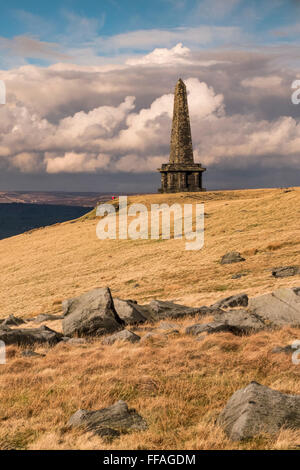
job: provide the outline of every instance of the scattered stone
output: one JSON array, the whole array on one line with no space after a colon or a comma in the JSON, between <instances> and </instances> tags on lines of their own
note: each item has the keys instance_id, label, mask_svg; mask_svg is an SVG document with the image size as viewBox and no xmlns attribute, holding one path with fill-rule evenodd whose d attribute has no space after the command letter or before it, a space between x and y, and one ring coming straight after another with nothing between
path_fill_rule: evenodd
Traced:
<instances>
[{"instance_id":1,"label":"scattered stone","mask_svg":"<svg viewBox=\"0 0 300 470\"><path fill-rule=\"evenodd\" d=\"M160 333L154 332L149 332L141 338L140 342L143 343L161 341L165 342L166 340L167 342L167 336Z\"/></svg>"},{"instance_id":2,"label":"scattered stone","mask_svg":"<svg viewBox=\"0 0 300 470\"><path fill-rule=\"evenodd\" d=\"M295 351L295 349L293 349L291 345L286 345L288 346L282 347L278 346L273 348L271 352L274 353L284 353L288 354L291 353Z\"/></svg>"},{"instance_id":3,"label":"scattered stone","mask_svg":"<svg viewBox=\"0 0 300 470\"><path fill-rule=\"evenodd\" d=\"M109 336L105 338L102 342L103 345L111 345L118 341L124 341L132 343L140 342L141 337L132 332L128 330L125 329L121 331Z\"/></svg>"},{"instance_id":4,"label":"scattered stone","mask_svg":"<svg viewBox=\"0 0 300 470\"><path fill-rule=\"evenodd\" d=\"M64 336L101 336L105 334L115 332L123 328L124 322L118 315L115 309L111 293L109 288L97 288L76 298L70 299L66 302L63 303L65 315L63 321L63 328Z\"/></svg>"},{"instance_id":5,"label":"scattered stone","mask_svg":"<svg viewBox=\"0 0 300 470\"><path fill-rule=\"evenodd\" d=\"M245 258L241 257L240 253L238 252L230 252L228 253L227 253L222 257L221 262L222 265L226 264L230 264L240 262L245 261Z\"/></svg>"},{"instance_id":6,"label":"scattered stone","mask_svg":"<svg viewBox=\"0 0 300 470\"><path fill-rule=\"evenodd\" d=\"M22 351L22 356L25 357L45 357L46 355L47 354L43 354L37 353L31 350L26 350Z\"/></svg>"},{"instance_id":7,"label":"scattered stone","mask_svg":"<svg viewBox=\"0 0 300 470\"><path fill-rule=\"evenodd\" d=\"M281 427L296 429L300 429L300 395L288 395L271 389L252 381L248 386L234 393L218 418L217 423L223 427L228 437L235 441L251 438L262 433L274 434L278 432Z\"/></svg>"},{"instance_id":8,"label":"scattered stone","mask_svg":"<svg viewBox=\"0 0 300 470\"><path fill-rule=\"evenodd\" d=\"M300 287L295 287L297 288L292 288L292 289L296 294L296 295L300 296Z\"/></svg>"},{"instance_id":9,"label":"scattered stone","mask_svg":"<svg viewBox=\"0 0 300 470\"><path fill-rule=\"evenodd\" d=\"M142 431L147 429L147 422L133 409L129 409L127 404L123 401L120 400L112 406L96 411L79 410L72 415L68 423L68 426L73 427L83 427L88 432L92 432L103 437L111 439L117 437L122 433L126 433L130 431Z\"/></svg>"},{"instance_id":10,"label":"scattered stone","mask_svg":"<svg viewBox=\"0 0 300 470\"><path fill-rule=\"evenodd\" d=\"M222 314L218 314L213 317L216 322L224 321L229 327L233 334L240 335L248 335L268 328L268 324L266 324L262 318L258 315L243 309L239 309L235 310L229 310Z\"/></svg>"},{"instance_id":11,"label":"scattered stone","mask_svg":"<svg viewBox=\"0 0 300 470\"><path fill-rule=\"evenodd\" d=\"M66 343L72 345L76 345L87 344L87 341L83 338L67 338L69 339L65 340Z\"/></svg>"},{"instance_id":12,"label":"scattered stone","mask_svg":"<svg viewBox=\"0 0 300 470\"><path fill-rule=\"evenodd\" d=\"M206 332L206 333L210 334L214 333L221 332L231 331L230 327L225 323L227 322L220 321L218 322L213 322L202 324L196 324L189 326L185 329L185 333L187 334L196 336Z\"/></svg>"},{"instance_id":13,"label":"scattered stone","mask_svg":"<svg viewBox=\"0 0 300 470\"><path fill-rule=\"evenodd\" d=\"M31 320L32 321L33 321L36 323L41 323L47 321L52 321L61 320L65 317L62 315L55 315L45 314L41 314Z\"/></svg>"},{"instance_id":14,"label":"scattered stone","mask_svg":"<svg viewBox=\"0 0 300 470\"><path fill-rule=\"evenodd\" d=\"M282 267L272 268L272 276L278 278L294 276L298 274L300 274L300 267L298 266L286 266Z\"/></svg>"},{"instance_id":15,"label":"scattered stone","mask_svg":"<svg viewBox=\"0 0 300 470\"><path fill-rule=\"evenodd\" d=\"M272 293L266 294L256 297L250 299L248 305L249 310L269 322L272 327L281 327L285 325L300 326L300 297L293 289L285 288L280 288Z\"/></svg>"},{"instance_id":16,"label":"scattered stone","mask_svg":"<svg viewBox=\"0 0 300 470\"><path fill-rule=\"evenodd\" d=\"M247 275L246 273L238 273L233 275L232 274L231 279L239 279Z\"/></svg>"},{"instance_id":17,"label":"scattered stone","mask_svg":"<svg viewBox=\"0 0 300 470\"><path fill-rule=\"evenodd\" d=\"M2 326L18 326L25 323L26 322L22 319L14 316L15 315L10 315L10 316L2 321Z\"/></svg>"},{"instance_id":18,"label":"scattered stone","mask_svg":"<svg viewBox=\"0 0 300 470\"><path fill-rule=\"evenodd\" d=\"M205 332L209 334L221 332L230 332L236 335L247 335L265 329L266 327L265 323L258 316L241 309L242 310L234 310L215 315L213 322L202 324L189 325L185 330L186 334L197 335Z\"/></svg>"},{"instance_id":19,"label":"scattered stone","mask_svg":"<svg viewBox=\"0 0 300 470\"><path fill-rule=\"evenodd\" d=\"M7 345L15 344L20 345L24 345L29 346L37 343L40 344L49 343L47 344L53 345L57 344L61 339L63 335L55 331L50 329L43 325L42 327L34 329L12 329L5 327L0 329L0 339Z\"/></svg>"},{"instance_id":20,"label":"scattered stone","mask_svg":"<svg viewBox=\"0 0 300 470\"><path fill-rule=\"evenodd\" d=\"M125 325L132 325L139 324L143 323L147 321L147 308L140 305L138 305L136 301L128 300L123 300L116 298L113 299L115 308L119 317L125 322Z\"/></svg>"},{"instance_id":21,"label":"scattered stone","mask_svg":"<svg viewBox=\"0 0 300 470\"><path fill-rule=\"evenodd\" d=\"M246 307L248 304L248 295L244 293L243 293L224 298L212 305L211 308L215 309L220 308L232 308L240 306Z\"/></svg>"}]
</instances>

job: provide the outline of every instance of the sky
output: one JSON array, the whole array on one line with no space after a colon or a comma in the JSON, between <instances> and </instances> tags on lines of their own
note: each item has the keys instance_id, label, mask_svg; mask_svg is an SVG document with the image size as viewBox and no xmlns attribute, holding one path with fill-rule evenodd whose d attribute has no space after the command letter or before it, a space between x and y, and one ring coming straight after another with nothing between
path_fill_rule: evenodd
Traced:
<instances>
[{"instance_id":1,"label":"sky","mask_svg":"<svg viewBox=\"0 0 300 470\"><path fill-rule=\"evenodd\" d=\"M0 190L42 190L134 192L156 192L160 184L160 176L156 169L168 161L174 88L180 76L187 85L195 161L205 165L204 184L208 189L248 188L299 185L300 123L300 105L292 103L292 83L300 77L300 1L292 0L145 0L59 1L45 2L12 0L1 6L0 29L0 78L6 86L6 104L0 104Z\"/></svg>"}]
</instances>

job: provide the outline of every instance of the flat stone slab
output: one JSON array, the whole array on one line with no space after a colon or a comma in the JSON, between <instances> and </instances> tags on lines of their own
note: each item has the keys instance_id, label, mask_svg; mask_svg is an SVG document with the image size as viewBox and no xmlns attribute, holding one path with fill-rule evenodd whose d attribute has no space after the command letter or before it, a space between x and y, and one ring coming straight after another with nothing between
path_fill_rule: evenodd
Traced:
<instances>
[{"instance_id":1,"label":"flat stone slab","mask_svg":"<svg viewBox=\"0 0 300 470\"><path fill-rule=\"evenodd\" d=\"M285 288L281 288L273 292L249 299L248 310L261 317L265 321L266 321L272 326L277 327L281 327L285 325L300 326L300 296L296 293L294 289Z\"/></svg>"},{"instance_id":2,"label":"flat stone slab","mask_svg":"<svg viewBox=\"0 0 300 470\"><path fill-rule=\"evenodd\" d=\"M107 345L111 345L118 341L123 341L133 343L139 342L141 338L139 336L132 332L128 330L125 329L121 331L107 337L103 339L102 344Z\"/></svg>"},{"instance_id":3,"label":"flat stone slab","mask_svg":"<svg viewBox=\"0 0 300 470\"><path fill-rule=\"evenodd\" d=\"M130 431L142 431L147 429L147 422L133 409L129 409L127 404L121 400L111 406L97 411L79 410L72 415L68 423L68 426L73 427L83 427L87 431L91 431L103 437L112 438L118 437L122 433L126 433Z\"/></svg>"},{"instance_id":4,"label":"flat stone slab","mask_svg":"<svg viewBox=\"0 0 300 470\"><path fill-rule=\"evenodd\" d=\"M217 419L217 423L222 426L229 438L235 441L251 438L262 433L275 434L283 427L294 429L300 429L300 395L288 395L259 384L255 382L251 382L248 386L235 392L230 399L222 412Z\"/></svg>"},{"instance_id":5,"label":"flat stone slab","mask_svg":"<svg viewBox=\"0 0 300 470\"><path fill-rule=\"evenodd\" d=\"M63 335L43 325L42 327L34 329L12 329L5 327L0 329L0 339L7 345L15 344L20 345L24 345L28 346L30 345L47 343L51 345L55 345L62 339Z\"/></svg>"},{"instance_id":6,"label":"flat stone slab","mask_svg":"<svg viewBox=\"0 0 300 470\"><path fill-rule=\"evenodd\" d=\"M267 327L263 321L257 316L244 310L234 310L215 315L214 320L215 321L204 324L196 324L188 326L185 330L186 334L199 335L205 332L209 334L223 332L230 332L236 335L248 335L264 329Z\"/></svg>"},{"instance_id":7,"label":"flat stone slab","mask_svg":"<svg viewBox=\"0 0 300 470\"><path fill-rule=\"evenodd\" d=\"M193 316L200 315L202 316L215 313L216 309L212 309L209 307L204 306L200 307L189 307L179 304L174 303L169 301L152 300L148 306L147 306L150 312L151 320L155 321L156 320L175 319L182 318L188 316Z\"/></svg>"}]
</instances>

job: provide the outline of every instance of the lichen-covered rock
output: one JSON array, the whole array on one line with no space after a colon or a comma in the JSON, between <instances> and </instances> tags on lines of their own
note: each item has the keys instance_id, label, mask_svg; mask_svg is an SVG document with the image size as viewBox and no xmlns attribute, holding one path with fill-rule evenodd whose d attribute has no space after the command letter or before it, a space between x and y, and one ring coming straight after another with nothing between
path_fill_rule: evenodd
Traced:
<instances>
[{"instance_id":1,"label":"lichen-covered rock","mask_svg":"<svg viewBox=\"0 0 300 470\"><path fill-rule=\"evenodd\" d=\"M278 432L281 427L296 429L300 429L300 395L288 395L259 384L255 382L251 382L248 386L234 393L217 419L217 423L223 427L229 438L235 441L251 438L262 433L274 434Z\"/></svg>"}]
</instances>

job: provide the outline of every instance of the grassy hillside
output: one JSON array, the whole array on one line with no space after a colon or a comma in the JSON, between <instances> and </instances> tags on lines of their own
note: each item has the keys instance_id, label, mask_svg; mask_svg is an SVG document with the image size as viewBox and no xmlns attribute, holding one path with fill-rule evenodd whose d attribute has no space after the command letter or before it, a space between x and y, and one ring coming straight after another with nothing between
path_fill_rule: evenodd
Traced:
<instances>
[{"instance_id":1,"label":"grassy hillside","mask_svg":"<svg viewBox=\"0 0 300 470\"><path fill-rule=\"evenodd\" d=\"M230 442L214 423L215 418L233 392L254 380L287 393L300 393L300 367L292 364L289 355L273 355L270 350L277 345L285 345L300 337L300 329L286 328L278 332L262 332L249 337L238 338L228 333L213 334L200 343L183 334L150 344L102 346L98 340L78 347L61 344L48 351L46 357L32 360L20 357L20 348L10 346L8 363L0 368L0 448L150 448L154 449L173 448L217 448L294 448L300 444L300 432L282 430L276 437L262 436L254 440L238 444ZM271 278L272 267L300 263L300 187L289 190L277 189L216 192L188 194L131 196L128 202L155 203L205 203L205 245L201 251L185 251L183 240L99 240L95 233L97 221L94 212L77 220L29 232L0 242L0 318L12 314L26 318L42 313L58 313L62 299L73 297L96 287L110 286L113 296L135 299L143 304L154 298L167 299L192 306L207 305L225 296L241 292L251 295L271 291L280 286L300 286L299 276L283 279ZM149 423L149 431L124 436L108 446L98 437L87 436L79 431L68 431L65 426L70 415L79 408L97 409L112 403L122 398L138 410ZM246 262L222 266L219 262L222 255L232 250L240 251ZM195 320L186 319L177 323L180 328ZM242 272L246 275L232 280L233 275ZM61 325L51 323L50 327L58 329Z\"/></svg>"}]
</instances>

